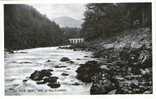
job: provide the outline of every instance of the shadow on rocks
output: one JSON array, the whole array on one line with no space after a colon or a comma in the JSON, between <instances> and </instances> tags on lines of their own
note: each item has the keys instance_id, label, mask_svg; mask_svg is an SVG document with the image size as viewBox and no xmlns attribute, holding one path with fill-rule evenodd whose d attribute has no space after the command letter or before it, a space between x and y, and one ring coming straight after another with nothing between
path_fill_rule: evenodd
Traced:
<instances>
[{"instance_id":1,"label":"shadow on rocks","mask_svg":"<svg viewBox=\"0 0 156 99\"><path fill-rule=\"evenodd\" d=\"M91 78L95 73L99 71L99 68L100 64L96 61L89 61L84 64L80 64L80 67L76 70L77 74L77 79L78 79L84 82L91 82Z\"/></svg>"}]
</instances>

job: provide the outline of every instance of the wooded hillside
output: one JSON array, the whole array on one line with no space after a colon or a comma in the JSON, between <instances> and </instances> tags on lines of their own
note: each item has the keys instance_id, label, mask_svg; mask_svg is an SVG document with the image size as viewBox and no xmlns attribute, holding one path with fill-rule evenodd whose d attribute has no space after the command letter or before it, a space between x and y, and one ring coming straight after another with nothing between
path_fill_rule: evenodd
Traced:
<instances>
[{"instance_id":1,"label":"wooded hillside","mask_svg":"<svg viewBox=\"0 0 156 99\"><path fill-rule=\"evenodd\" d=\"M50 46L54 46L62 43L62 37L63 33L59 27L55 22L51 22L45 15L40 14L37 10L30 6L26 5L17 5L13 4L15 5L5 5L4 8L5 28L5 48L10 49L20 49L37 47Z\"/></svg>"},{"instance_id":2,"label":"wooded hillside","mask_svg":"<svg viewBox=\"0 0 156 99\"><path fill-rule=\"evenodd\" d=\"M119 33L122 31L129 29L143 27L150 27L151 29L151 3L112 3L99 3L101 4L96 3L92 4L88 4L86 7L87 9L85 13L85 17L84 22L82 26L82 32L86 40L90 41L90 40L102 38L103 39L118 35L117 33Z\"/></svg>"}]
</instances>

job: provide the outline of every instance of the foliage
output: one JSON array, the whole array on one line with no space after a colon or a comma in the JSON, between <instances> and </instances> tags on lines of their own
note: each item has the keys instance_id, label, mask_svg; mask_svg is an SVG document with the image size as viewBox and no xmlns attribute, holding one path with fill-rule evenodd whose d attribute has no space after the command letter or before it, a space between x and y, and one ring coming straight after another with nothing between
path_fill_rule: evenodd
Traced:
<instances>
[{"instance_id":1,"label":"foliage","mask_svg":"<svg viewBox=\"0 0 156 99\"><path fill-rule=\"evenodd\" d=\"M4 19L5 25L5 48L10 49L20 49L36 47L53 46L61 44L63 40L63 33L62 31L56 23L51 21L44 15L40 14L37 10L30 6L21 4L20 5L16 4L10 4L12 5L7 4L9 5L4 5L4 15L5 21Z\"/></svg>"},{"instance_id":2,"label":"foliage","mask_svg":"<svg viewBox=\"0 0 156 99\"><path fill-rule=\"evenodd\" d=\"M122 33L120 32L126 29L128 29L142 27L148 26L149 28L151 25L151 3L115 3L117 4L109 3L92 3L94 4L90 4L86 5L87 10L86 11L84 15L85 15L84 22L82 26L82 30L81 31L86 40L91 40L101 38L108 38L119 34L116 33Z\"/></svg>"},{"instance_id":3,"label":"foliage","mask_svg":"<svg viewBox=\"0 0 156 99\"><path fill-rule=\"evenodd\" d=\"M79 38L81 36L80 33L80 28L73 28L69 27L65 27L63 28L62 29L63 33L64 31L64 35L67 39L72 38Z\"/></svg>"}]
</instances>

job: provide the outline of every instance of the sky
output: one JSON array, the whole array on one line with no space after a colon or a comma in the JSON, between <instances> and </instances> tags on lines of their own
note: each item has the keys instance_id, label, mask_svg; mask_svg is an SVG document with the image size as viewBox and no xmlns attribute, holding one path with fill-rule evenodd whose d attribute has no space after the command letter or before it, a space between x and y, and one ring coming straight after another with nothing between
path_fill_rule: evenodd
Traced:
<instances>
[{"instance_id":1,"label":"sky","mask_svg":"<svg viewBox=\"0 0 156 99\"><path fill-rule=\"evenodd\" d=\"M33 6L35 8L41 13L45 15L50 19L52 20L58 17L66 16L71 17L78 20L82 20L84 18L85 4L31 4L31 6Z\"/></svg>"}]
</instances>

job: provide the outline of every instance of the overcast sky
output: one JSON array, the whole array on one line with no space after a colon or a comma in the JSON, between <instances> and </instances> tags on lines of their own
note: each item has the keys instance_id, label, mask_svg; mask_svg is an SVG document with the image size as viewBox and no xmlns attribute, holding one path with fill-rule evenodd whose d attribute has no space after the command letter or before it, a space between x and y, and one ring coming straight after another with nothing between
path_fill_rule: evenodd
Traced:
<instances>
[{"instance_id":1,"label":"overcast sky","mask_svg":"<svg viewBox=\"0 0 156 99\"><path fill-rule=\"evenodd\" d=\"M51 19L55 19L56 17L67 16L71 17L75 19L82 20L85 9L85 4L31 4L31 6L33 6L35 8L41 13L45 15L49 18Z\"/></svg>"}]
</instances>

